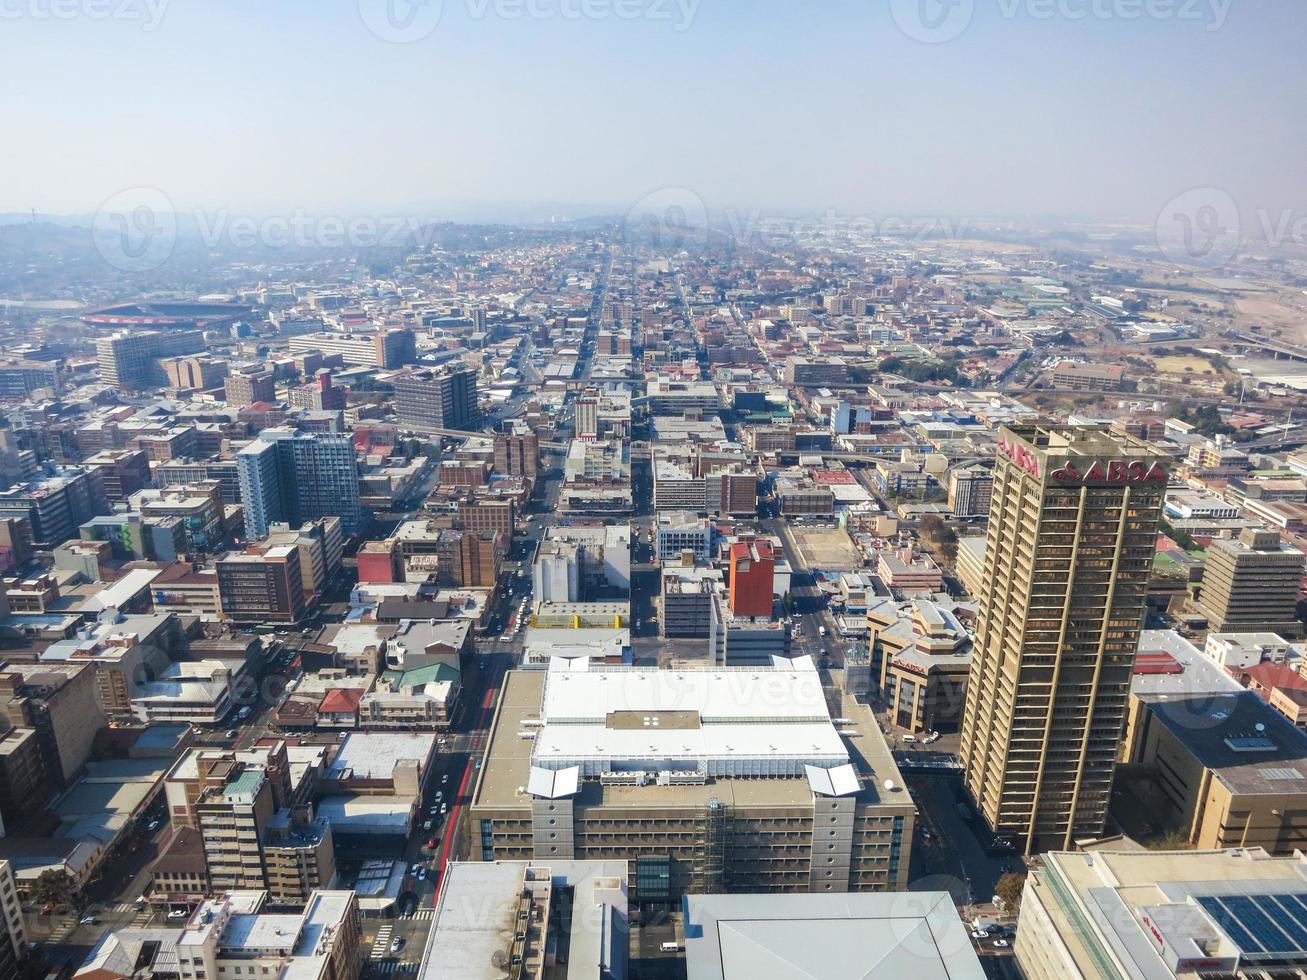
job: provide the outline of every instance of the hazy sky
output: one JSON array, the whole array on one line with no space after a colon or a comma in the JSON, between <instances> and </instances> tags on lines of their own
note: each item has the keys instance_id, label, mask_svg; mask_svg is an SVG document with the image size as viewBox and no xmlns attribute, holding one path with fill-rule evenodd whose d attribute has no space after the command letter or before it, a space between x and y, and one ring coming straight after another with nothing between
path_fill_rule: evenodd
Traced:
<instances>
[{"instance_id":1,"label":"hazy sky","mask_svg":"<svg viewBox=\"0 0 1307 980\"><path fill-rule=\"evenodd\" d=\"M856 213L1081 216L1149 222L1176 195L1199 186L1232 194L1242 209L1306 208L1307 5L1297 0L973 0L708 0L443 0L439 20L398 0L0 0L0 63L6 146L0 154L0 211L90 212L124 188L157 187L181 208L229 208L276 214L298 208L439 213L475 202L571 202L560 213L623 209L664 188L684 188L711 207L841 209Z\"/></svg>"}]
</instances>

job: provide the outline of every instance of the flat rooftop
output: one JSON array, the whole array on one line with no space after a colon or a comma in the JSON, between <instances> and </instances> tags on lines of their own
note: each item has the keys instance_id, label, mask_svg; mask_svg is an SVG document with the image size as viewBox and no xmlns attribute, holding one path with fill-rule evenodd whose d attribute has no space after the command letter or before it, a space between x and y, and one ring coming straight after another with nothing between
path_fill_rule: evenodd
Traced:
<instances>
[{"instance_id":1,"label":"flat rooftop","mask_svg":"<svg viewBox=\"0 0 1307 980\"><path fill-rule=\"evenodd\" d=\"M325 776L330 779L342 779L346 770L352 770L352 779L387 780L392 779L396 766L402 761L410 760L417 763L420 769L426 767L434 751L436 737L434 733L350 733L343 741Z\"/></svg>"},{"instance_id":2,"label":"flat rooftop","mask_svg":"<svg viewBox=\"0 0 1307 980\"><path fill-rule=\"evenodd\" d=\"M1154 695L1144 699L1157 720L1206 768L1235 794L1289 795L1307 793L1307 736L1255 693L1243 690L1229 693L1180 695Z\"/></svg>"},{"instance_id":3,"label":"flat rooftop","mask_svg":"<svg viewBox=\"0 0 1307 980\"><path fill-rule=\"evenodd\" d=\"M692 895L684 899L687 972L688 980L803 980L818 977L828 980L979 980L986 976L956 908L947 892L911 892L894 894Z\"/></svg>"},{"instance_id":4,"label":"flat rooftop","mask_svg":"<svg viewBox=\"0 0 1307 980\"><path fill-rule=\"evenodd\" d=\"M530 740L518 734L539 724L547 671L517 670L507 673L504 686L489 738L490 744L474 791L473 806L490 809L529 809L532 798L525 791L540 730ZM637 808L702 807L714 796L730 807L811 806L813 794L801 764L797 776L753 777L712 776L704 784L648 785L603 785L596 779L583 779L575 799L578 806L617 806ZM905 814L912 812L912 802L903 788L903 779L869 708L842 694L839 717L847 720L836 733L827 716L827 725L846 761L853 764L860 778L859 800L867 805L901 806ZM607 710L591 731L610 737L615 734L606 728ZM755 668L736 668L712 673L756 674ZM782 725L773 724L762 729L769 735ZM882 787L887 779L897 788L887 791ZM647 742L643 722L638 736ZM680 737L684 732L670 731L666 735ZM671 677L679 672L659 671ZM751 727L756 740L757 726Z\"/></svg>"}]
</instances>

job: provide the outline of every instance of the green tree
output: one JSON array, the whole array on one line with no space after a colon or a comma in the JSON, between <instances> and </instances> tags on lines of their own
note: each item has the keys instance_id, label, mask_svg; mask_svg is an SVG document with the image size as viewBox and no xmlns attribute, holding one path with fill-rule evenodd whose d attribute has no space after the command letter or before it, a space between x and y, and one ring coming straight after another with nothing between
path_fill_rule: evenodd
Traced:
<instances>
[{"instance_id":1,"label":"green tree","mask_svg":"<svg viewBox=\"0 0 1307 980\"><path fill-rule=\"evenodd\" d=\"M75 881L65 870L51 868L42 871L32 886L31 895L34 902L41 905L49 904L58 907L75 906L79 900L79 896Z\"/></svg>"},{"instance_id":2,"label":"green tree","mask_svg":"<svg viewBox=\"0 0 1307 980\"><path fill-rule=\"evenodd\" d=\"M1014 914L1019 908L1026 879L1026 874L1015 872L1009 872L1001 876L995 886L995 894L1004 904L1007 911Z\"/></svg>"}]
</instances>

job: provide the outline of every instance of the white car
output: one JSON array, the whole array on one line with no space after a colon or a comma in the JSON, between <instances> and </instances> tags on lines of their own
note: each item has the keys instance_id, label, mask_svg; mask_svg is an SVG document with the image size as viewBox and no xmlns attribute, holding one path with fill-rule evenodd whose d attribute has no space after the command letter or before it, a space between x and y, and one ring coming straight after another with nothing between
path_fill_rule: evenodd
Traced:
<instances>
[{"instance_id":1,"label":"white car","mask_svg":"<svg viewBox=\"0 0 1307 980\"><path fill-rule=\"evenodd\" d=\"M184 918L188 918L189 914L186 910L174 909L168 913L167 918L171 920Z\"/></svg>"},{"instance_id":2,"label":"white car","mask_svg":"<svg viewBox=\"0 0 1307 980\"><path fill-rule=\"evenodd\" d=\"M993 943L994 948L1008 948L1009 944L1007 940L1001 939L996 939Z\"/></svg>"},{"instance_id":3,"label":"white car","mask_svg":"<svg viewBox=\"0 0 1307 980\"><path fill-rule=\"evenodd\" d=\"M989 935L988 931L980 930L973 930L971 933L972 938L980 940L989 938Z\"/></svg>"},{"instance_id":4,"label":"white car","mask_svg":"<svg viewBox=\"0 0 1307 980\"><path fill-rule=\"evenodd\" d=\"M440 806L440 813L442 816L446 814L447 810L447 804L443 803Z\"/></svg>"},{"instance_id":5,"label":"white car","mask_svg":"<svg viewBox=\"0 0 1307 980\"><path fill-rule=\"evenodd\" d=\"M441 780L442 784L447 783L449 779L448 772L442 775Z\"/></svg>"},{"instance_id":6,"label":"white car","mask_svg":"<svg viewBox=\"0 0 1307 980\"><path fill-rule=\"evenodd\" d=\"M160 823L158 819L151 819L147 825L147 830L151 832L155 831L158 827Z\"/></svg>"}]
</instances>

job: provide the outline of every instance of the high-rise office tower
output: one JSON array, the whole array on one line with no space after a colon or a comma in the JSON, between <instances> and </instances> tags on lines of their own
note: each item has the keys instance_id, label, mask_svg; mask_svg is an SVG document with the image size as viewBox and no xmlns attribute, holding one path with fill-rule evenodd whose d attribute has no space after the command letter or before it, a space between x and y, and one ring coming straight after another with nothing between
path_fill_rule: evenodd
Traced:
<instances>
[{"instance_id":1,"label":"high-rise office tower","mask_svg":"<svg viewBox=\"0 0 1307 980\"><path fill-rule=\"evenodd\" d=\"M1304 569L1304 553L1282 542L1278 530L1248 528L1236 540L1214 541L1207 551L1202 589L1198 602L1199 611L1206 613L1212 632L1273 632L1296 639L1303 631L1295 613Z\"/></svg>"},{"instance_id":2,"label":"high-rise office tower","mask_svg":"<svg viewBox=\"0 0 1307 980\"><path fill-rule=\"evenodd\" d=\"M1144 442L1091 427L1027 426L1001 429L989 521L980 616L967 689L961 748L966 785L980 812L995 832L1021 842L1028 853L1052 848L1069 849L1075 839L1103 832L1133 667L1143 621L1156 535L1168 477L1166 459Z\"/></svg>"},{"instance_id":3,"label":"high-rise office tower","mask_svg":"<svg viewBox=\"0 0 1307 980\"><path fill-rule=\"evenodd\" d=\"M198 330L181 330L170 332L122 332L96 339L97 358L102 382L115 388L132 389L166 384L168 380L161 363L161 359L179 355L199 353L205 349L204 333Z\"/></svg>"},{"instance_id":4,"label":"high-rise office tower","mask_svg":"<svg viewBox=\"0 0 1307 980\"><path fill-rule=\"evenodd\" d=\"M416 370L400 373L393 378L396 412L400 425L415 429L467 429L475 422L477 405L477 373L470 369L449 368L441 371Z\"/></svg>"},{"instance_id":5,"label":"high-rise office tower","mask_svg":"<svg viewBox=\"0 0 1307 980\"><path fill-rule=\"evenodd\" d=\"M285 521L295 526L330 516L339 517L345 534L353 533L362 527L358 467L351 436L347 434L299 431L285 428L275 428L262 431L259 438L238 452L237 459L247 534L252 538L267 537L269 524Z\"/></svg>"}]
</instances>

